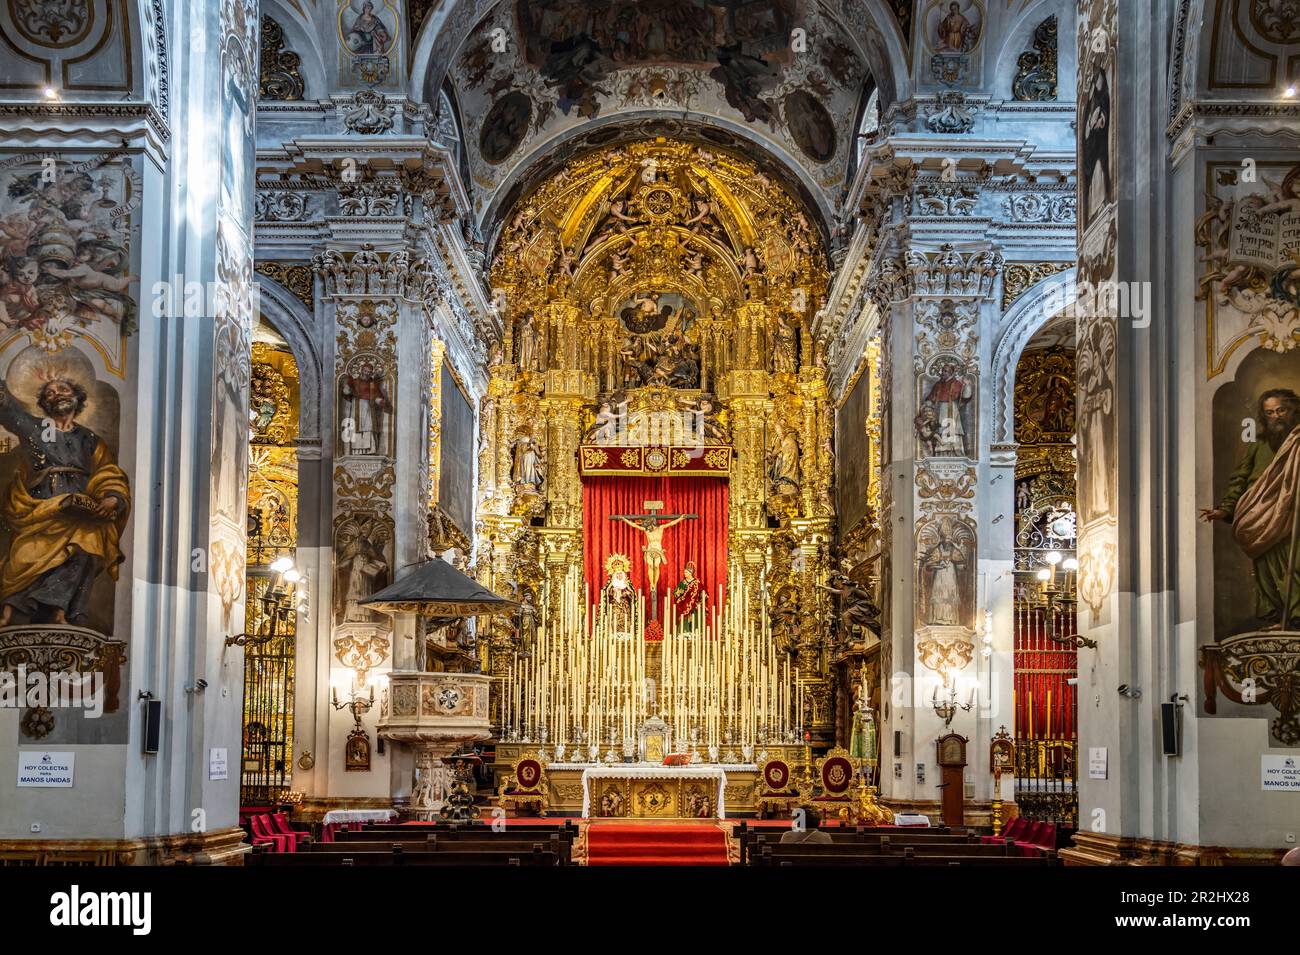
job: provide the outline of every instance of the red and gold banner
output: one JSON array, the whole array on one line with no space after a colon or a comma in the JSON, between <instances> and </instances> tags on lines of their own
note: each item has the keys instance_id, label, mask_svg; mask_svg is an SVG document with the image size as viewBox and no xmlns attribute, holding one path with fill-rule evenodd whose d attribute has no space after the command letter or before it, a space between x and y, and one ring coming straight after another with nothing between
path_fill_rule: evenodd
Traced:
<instances>
[{"instance_id":1,"label":"red and gold banner","mask_svg":"<svg viewBox=\"0 0 1300 955\"><path fill-rule=\"evenodd\" d=\"M627 476L711 476L728 478L734 451L730 446L699 447L582 445L578 450L579 472L584 477Z\"/></svg>"}]
</instances>

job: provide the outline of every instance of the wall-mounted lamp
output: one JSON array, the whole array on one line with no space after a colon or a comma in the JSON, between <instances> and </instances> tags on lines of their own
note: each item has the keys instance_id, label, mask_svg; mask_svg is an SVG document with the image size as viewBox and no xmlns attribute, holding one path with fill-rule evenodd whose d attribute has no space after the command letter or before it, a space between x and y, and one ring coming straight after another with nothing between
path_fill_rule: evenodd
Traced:
<instances>
[{"instance_id":1,"label":"wall-mounted lamp","mask_svg":"<svg viewBox=\"0 0 1300 955\"><path fill-rule=\"evenodd\" d=\"M976 700L976 688L972 687L966 703L957 703L957 690L955 684L948 689L946 698L940 699L939 694L939 688L935 687L931 702L935 713L943 719L946 728L950 725L958 710L965 711L971 710Z\"/></svg>"},{"instance_id":2,"label":"wall-mounted lamp","mask_svg":"<svg viewBox=\"0 0 1300 955\"><path fill-rule=\"evenodd\" d=\"M331 703L335 710L349 709L354 719L355 727L348 735L345 747L345 771L370 771L370 742L369 737L362 724L362 717L373 708L375 700L374 689L372 684L368 697L359 697L354 686L349 693L349 699L340 702L336 686L331 686Z\"/></svg>"},{"instance_id":3,"label":"wall-mounted lamp","mask_svg":"<svg viewBox=\"0 0 1300 955\"><path fill-rule=\"evenodd\" d=\"M257 631L229 636L225 642L226 646L237 646L260 645L290 634L290 615L299 610L306 599L305 577L296 567L291 557L282 556L270 564L269 569L276 575L271 584L259 598L262 608Z\"/></svg>"}]
</instances>

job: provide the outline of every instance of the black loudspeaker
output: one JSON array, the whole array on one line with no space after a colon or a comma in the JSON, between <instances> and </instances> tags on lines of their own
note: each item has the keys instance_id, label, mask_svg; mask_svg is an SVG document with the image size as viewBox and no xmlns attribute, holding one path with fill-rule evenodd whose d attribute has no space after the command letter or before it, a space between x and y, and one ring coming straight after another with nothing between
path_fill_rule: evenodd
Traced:
<instances>
[{"instance_id":1,"label":"black loudspeaker","mask_svg":"<svg viewBox=\"0 0 1300 955\"><path fill-rule=\"evenodd\" d=\"M901 731L896 730L894 733L894 755L897 759L901 754Z\"/></svg>"},{"instance_id":2,"label":"black loudspeaker","mask_svg":"<svg viewBox=\"0 0 1300 955\"><path fill-rule=\"evenodd\" d=\"M146 699L144 703L145 709L143 731L143 754L156 754L159 749L162 709L162 701L153 699Z\"/></svg>"},{"instance_id":3,"label":"black loudspeaker","mask_svg":"<svg viewBox=\"0 0 1300 955\"><path fill-rule=\"evenodd\" d=\"M1163 754L1167 756L1176 756L1180 755L1178 729L1178 704L1174 702L1161 703L1161 723Z\"/></svg>"}]
</instances>

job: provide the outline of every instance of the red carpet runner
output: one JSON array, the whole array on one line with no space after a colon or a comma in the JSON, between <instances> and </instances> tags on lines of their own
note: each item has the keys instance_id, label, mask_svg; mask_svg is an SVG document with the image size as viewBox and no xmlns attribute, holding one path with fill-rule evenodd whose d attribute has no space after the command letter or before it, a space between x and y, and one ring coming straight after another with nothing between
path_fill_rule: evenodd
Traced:
<instances>
[{"instance_id":1,"label":"red carpet runner","mask_svg":"<svg viewBox=\"0 0 1300 955\"><path fill-rule=\"evenodd\" d=\"M642 825L594 824L587 828L588 865L705 865L724 866L728 864L726 835L718 826L693 824L679 825L646 824Z\"/></svg>"}]
</instances>

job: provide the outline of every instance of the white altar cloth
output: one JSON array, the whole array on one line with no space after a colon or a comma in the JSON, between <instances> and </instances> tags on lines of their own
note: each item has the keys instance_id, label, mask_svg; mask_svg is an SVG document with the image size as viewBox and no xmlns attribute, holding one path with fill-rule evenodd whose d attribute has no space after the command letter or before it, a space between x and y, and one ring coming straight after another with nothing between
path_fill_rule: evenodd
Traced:
<instances>
[{"instance_id":1,"label":"white altar cloth","mask_svg":"<svg viewBox=\"0 0 1300 955\"><path fill-rule=\"evenodd\" d=\"M323 818L323 824L343 824L355 822L380 822L389 821L397 817L397 813L392 809L355 809L353 810L333 810L326 812Z\"/></svg>"},{"instance_id":2,"label":"white altar cloth","mask_svg":"<svg viewBox=\"0 0 1300 955\"><path fill-rule=\"evenodd\" d=\"M718 819L725 818L725 800L726 772L722 764L701 764L677 766L642 764L612 764L594 765L586 764L582 774L583 801L582 818L590 818L590 790L592 781L611 779L700 779L716 780L718 789L716 803ZM734 771L752 771L757 769L756 764L729 764L725 767ZM553 763L548 769L554 770L560 767Z\"/></svg>"}]
</instances>

